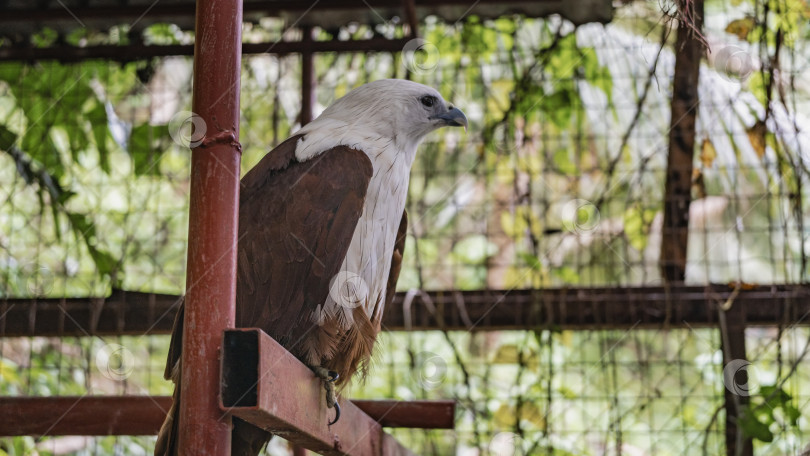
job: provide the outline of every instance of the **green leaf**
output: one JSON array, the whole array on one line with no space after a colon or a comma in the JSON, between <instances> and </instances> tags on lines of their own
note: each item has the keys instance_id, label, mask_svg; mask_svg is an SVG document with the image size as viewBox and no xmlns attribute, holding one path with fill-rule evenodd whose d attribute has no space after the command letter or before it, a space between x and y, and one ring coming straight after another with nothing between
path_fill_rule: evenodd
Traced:
<instances>
[{"instance_id":1,"label":"green leaf","mask_svg":"<svg viewBox=\"0 0 810 456\"><path fill-rule=\"evenodd\" d=\"M540 106L542 111L547 114L554 124L561 129L565 128L570 124L574 108L577 104L575 100L577 99L576 94L564 88L543 98L542 102Z\"/></svg>"},{"instance_id":2,"label":"green leaf","mask_svg":"<svg viewBox=\"0 0 810 456\"><path fill-rule=\"evenodd\" d=\"M579 174L579 170L571 156L568 149L561 148L554 152L553 157L553 161L556 166L562 174L574 176Z\"/></svg>"},{"instance_id":3,"label":"green leaf","mask_svg":"<svg viewBox=\"0 0 810 456\"><path fill-rule=\"evenodd\" d=\"M591 48L581 48L580 50L582 57L582 66L584 70L584 75L587 82L603 91L607 95L608 104L612 104L612 91L613 81L611 73L607 67L600 65L595 49Z\"/></svg>"},{"instance_id":4,"label":"green leaf","mask_svg":"<svg viewBox=\"0 0 810 456\"><path fill-rule=\"evenodd\" d=\"M0 65L0 80L5 81L11 83L8 85L12 86L16 85L20 80L26 68L25 64L19 63L8 63L4 62L4 63Z\"/></svg>"},{"instance_id":5,"label":"green leaf","mask_svg":"<svg viewBox=\"0 0 810 456\"><path fill-rule=\"evenodd\" d=\"M791 399L791 396L781 388L780 388L775 385L763 385L760 389L759 393L765 400L765 405L771 408L780 407Z\"/></svg>"},{"instance_id":6,"label":"green leaf","mask_svg":"<svg viewBox=\"0 0 810 456\"><path fill-rule=\"evenodd\" d=\"M0 149L9 151L17 140L17 135L12 132L4 126L0 124Z\"/></svg>"},{"instance_id":7,"label":"green leaf","mask_svg":"<svg viewBox=\"0 0 810 456\"><path fill-rule=\"evenodd\" d=\"M564 398L569 399L576 399L578 396L573 390L565 386L559 386L558 391Z\"/></svg>"},{"instance_id":8,"label":"green leaf","mask_svg":"<svg viewBox=\"0 0 810 456\"><path fill-rule=\"evenodd\" d=\"M497 248L494 244L490 243L484 235L469 235L454 245L453 250L453 254L466 264L483 264L486 259L497 252Z\"/></svg>"},{"instance_id":9,"label":"green leaf","mask_svg":"<svg viewBox=\"0 0 810 456\"><path fill-rule=\"evenodd\" d=\"M647 246L650 225L655 216L656 211L648 209L642 209L638 207L629 207L623 215L624 231L630 245L635 249L642 252Z\"/></svg>"},{"instance_id":10,"label":"green leaf","mask_svg":"<svg viewBox=\"0 0 810 456\"><path fill-rule=\"evenodd\" d=\"M104 172L109 174L110 169L109 156L109 150L107 146L107 139L109 136L108 117L104 105L100 103L87 114L87 119L91 124L92 131L99 157L99 162L100 166Z\"/></svg>"},{"instance_id":11,"label":"green leaf","mask_svg":"<svg viewBox=\"0 0 810 456\"><path fill-rule=\"evenodd\" d=\"M543 271L543 266L539 258L534 255L530 253L522 253L518 256L525 262L527 266L536 271Z\"/></svg>"},{"instance_id":12,"label":"green leaf","mask_svg":"<svg viewBox=\"0 0 810 456\"><path fill-rule=\"evenodd\" d=\"M135 174L139 176L148 175L160 175L159 161L163 153L160 140L168 136L168 126L155 126L144 124L133 128L131 135L128 149L134 165Z\"/></svg>"},{"instance_id":13,"label":"green leaf","mask_svg":"<svg viewBox=\"0 0 810 456\"><path fill-rule=\"evenodd\" d=\"M798 421L801 416L801 411L797 408L791 404L786 404L783 406L783 410L787 419L791 426L798 426Z\"/></svg>"},{"instance_id":14,"label":"green leaf","mask_svg":"<svg viewBox=\"0 0 810 456\"><path fill-rule=\"evenodd\" d=\"M551 271L553 276L560 278L564 282L568 284L575 284L580 283L580 276L575 269L567 266L557 268L553 268Z\"/></svg>"},{"instance_id":15,"label":"green leaf","mask_svg":"<svg viewBox=\"0 0 810 456\"><path fill-rule=\"evenodd\" d=\"M49 129L43 124L36 124L28 127L23 135L20 145L21 149L30 156L44 164L46 162L45 158L46 152L42 152L49 134Z\"/></svg>"},{"instance_id":16,"label":"green leaf","mask_svg":"<svg viewBox=\"0 0 810 456\"><path fill-rule=\"evenodd\" d=\"M83 129L76 125L71 125L65 127L70 143L71 157L74 162L78 162L80 153L86 151L90 143L88 136Z\"/></svg>"},{"instance_id":17,"label":"green leaf","mask_svg":"<svg viewBox=\"0 0 810 456\"><path fill-rule=\"evenodd\" d=\"M94 262L100 275L110 275L116 268L117 262L111 254L97 247L96 226L86 215L72 212L67 212L68 216L75 234L83 239Z\"/></svg>"},{"instance_id":18,"label":"green leaf","mask_svg":"<svg viewBox=\"0 0 810 456\"><path fill-rule=\"evenodd\" d=\"M96 234L95 228L95 224L91 222L87 216L83 214L68 212L67 214L76 234L85 239L95 238Z\"/></svg>"},{"instance_id":19,"label":"green leaf","mask_svg":"<svg viewBox=\"0 0 810 456\"><path fill-rule=\"evenodd\" d=\"M92 258L98 270L99 274L104 275L109 275L116 270L118 262L115 259L110 253L92 246L88 244L88 248Z\"/></svg>"},{"instance_id":20,"label":"green leaf","mask_svg":"<svg viewBox=\"0 0 810 456\"><path fill-rule=\"evenodd\" d=\"M742 416L739 421L740 428L743 430L744 435L765 442L772 442L774 437L767 424L760 421L756 415L751 409L749 404L749 407L745 408Z\"/></svg>"}]
</instances>

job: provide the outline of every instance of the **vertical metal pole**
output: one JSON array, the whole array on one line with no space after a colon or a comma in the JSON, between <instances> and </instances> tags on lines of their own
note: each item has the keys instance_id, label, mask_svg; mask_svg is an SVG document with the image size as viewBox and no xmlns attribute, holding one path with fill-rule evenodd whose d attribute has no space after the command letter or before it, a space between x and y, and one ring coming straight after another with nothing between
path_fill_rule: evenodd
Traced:
<instances>
[{"instance_id":1,"label":"vertical metal pole","mask_svg":"<svg viewBox=\"0 0 810 456\"><path fill-rule=\"evenodd\" d=\"M753 441L751 437L747 437L739 424L749 400L748 394L739 394L727 386L724 390L724 400L726 413L725 430L726 454L730 456L753 456ZM727 310L720 310L721 334L723 361L723 367L734 361L747 360L745 341L746 315L744 303L735 303ZM735 377L732 381L747 384L750 380L747 376L747 371L736 373L744 378Z\"/></svg>"},{"instance_id":2,"label":"vertical metal pole","mask_svg":"<svg viewBox=\"0 0 810 456\"><path fill-rule=\"evenodd\" d=\"M414 0L402 0L402 4L404 12L405 17L410 29L408 37L414 38L419 36L419 25L418 18L416 12Z\"/></svg>"},{"instance_id":3,"label":"vertical metal pole","mask_svg":"<svg viewBox=\"0 0 810 456\"><path fill-rule=\"evenodd\" d=\"M663 239L661 247L660 264L663 278L670 283L684 282L687 252L689 212L691 201L692 176L695 145L695 126L698 108L698 85L700 64L704 48L701 35L704 11L704 0L678 0L680 17L676 43L676 59L673 80L673 90L671 104L671 127L669 131L669 144L665 190L663 229Z\"/></svg>"},{"instance_id":4,"label":"vertical metal pole","mask_svg":"<svg viewBox=\"0 0 810 456\"><path fill-rule=\"evenodd\" d=\"M300 120L302 126L313 120L313 110L315 103L315 89L317 81L314 66L314 55L309 44L311 44L313 31L312 26L304 26L302 29L303 34L302 41L304 44L302 54L302 71L301 75L302 85L302 104Z\"/></svg>"},{"instance_id":5,"label":"vertical metal pole","mask_svg":"<svg viewBox=\"0 0 810 456\"><path fill-rule=\"evenodd\" d=\"M182 380L178 444L181 454L230 455L231 419L223 416L218 405L219 379L219 349L224 328L234 327L238 216L241 150L238 140L239 120L242 8L242 0L197 0L192 109L197 116L192 140L199 139L199 144L192 144L188 259L182 358ZM199 129L202 124L205 128L204 137Z\"/></svg>"}]
</instances>

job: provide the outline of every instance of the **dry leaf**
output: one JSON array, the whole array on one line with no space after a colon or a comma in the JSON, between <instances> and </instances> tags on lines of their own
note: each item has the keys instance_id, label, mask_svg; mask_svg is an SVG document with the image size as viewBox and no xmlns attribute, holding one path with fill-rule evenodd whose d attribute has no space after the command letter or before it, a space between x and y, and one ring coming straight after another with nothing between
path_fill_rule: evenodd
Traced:
<instances>
[{"instance_id":1,"label":"dry leaf","mask_svg":"<svg viewBox=\"0 0 810 456\"><path fill-rule=\"evenodd\" d=\"M760 159L764 157L766 145L765 136L767 132L767 128L763 120L758 120L754 125L747 130L748 137L751 144Z\"/></svg>"},{"instance_id":2,"label":"dry leaf","mask_svg":"<svg viewBox=\"0 0 810 456\"><path fill-rule=\"evenodd\" d=\"M700 159L704 167L712 167L713 163L717 156L716 150L712 143L709 139L705 139L702 143L701 151L700 155Z\"/></svg>"},{"instance_id":3,"label":"dry leaf","mask_svg":"<svg viewBox=\"0 0 810 456\"><path fill-rule=\"evenodd\" d=\"M755 25L754 18L750 16L746 16L746 17L739 19L734 20L729 23L725 29L726 32L732 34L736 35L740 40L746 40L750 32L754 29Z\"/></svg>"}]
</instances>

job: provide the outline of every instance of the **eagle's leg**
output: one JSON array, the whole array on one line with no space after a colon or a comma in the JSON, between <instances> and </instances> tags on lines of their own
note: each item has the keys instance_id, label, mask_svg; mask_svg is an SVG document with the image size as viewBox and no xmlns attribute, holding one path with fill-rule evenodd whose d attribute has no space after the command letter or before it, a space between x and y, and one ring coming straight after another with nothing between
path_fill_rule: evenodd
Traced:
<instances>
[{"instance_id":1,"label":"eagle's leg","mask_svg":"<svg viewBox=\"0 0 810 456\"><path fill-rule=\"evenodd\" d=\"M310 367L318 378L320 378L326 391L326 403L329 408L335 408L336 414L335 419L328 424L333 425L339 420L341 412L340 407L338 403L334 384L339 377L339 373L332 371L320 366L310 366Z\"/></svg>"}]
</instances>

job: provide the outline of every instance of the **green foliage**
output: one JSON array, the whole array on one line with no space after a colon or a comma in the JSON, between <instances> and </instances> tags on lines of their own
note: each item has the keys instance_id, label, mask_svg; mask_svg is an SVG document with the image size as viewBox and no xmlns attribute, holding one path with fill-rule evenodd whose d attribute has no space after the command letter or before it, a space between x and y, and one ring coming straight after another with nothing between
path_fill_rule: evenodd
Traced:
<instances>
[{"instance_id":1,"label":"green foliage","mask_svg":"<svg viewBox=\"0 0 810 456\"><path fill-rule=\"evenodd\" d=\"M169 141L169 133L168 126L154 126L146 124L133 128L130 138L128 149L133 161L135 176L141 176L148 175L157 176L161 175L159 163Z\"/></svg>"},{"instance_id":2,"label":"green foliage","mask_svg":"<svg viewBox=\"0 0 810 456\"><path fill-rule=\"evenodd\" d=\"M48 223L57 242L68 242L64 235L68 233L86 249L86 257L91 261L97 277L108 279L112 287L121 287L123 278L118 272L122 265L121 258L115 251L126 250L126 246L114 245L106 240L110 226L105 223L103 231L98 229L101 218L89 205L93 197L82 184L120 178L127 169L126 162L131 163L132 177L161 177L161 159L173 146L167 125L151 125L146 121L127 130L119 119L112 119L107 115L113 101L138 106L138 98L128 96L140 83L136 75L140 68L138 63L119 67L100 62L84 62L76 65L41 63L35 67L13 63L0 64L0 151L12 160L18 173L29 187L35 190L41 216L50 211ZM111 128L114 122L122 132L129 131L124 148L113 138Z\"/></svg>"},{"instance_id":3,"label":"green foliage","mask_svg":"<svg viewBox=\"0 0 810 456\"><path fill-rule=\"evenodd\" d=\"M643 251L646 247L650 230L650 226L657 211L652 209L644 209L634 206L627 209L623 215L624 231L627 238L631 246L637 250Z\"/></svg>"},{"instance_id":4,"label":"green foliage","mask_svg":"<svg viewBox=\"0 0 810 456\"><path fill-rule=\"evenodd\" d=\"M470 113L470 133L444 132L432 136L420 149L410 188L411 235L406 246L400 287L479 289L497 284L514 287L638 282L657 278L632 275L649 241L652 221L659 210L647 193L660 200L661 183L652 172L633 182L611 181L604 168L618 154L616 164L648 172L658 156L648 155L657 144L629 143L614 151L601 136L619 137L624 131L600 131L602 121L624 128L632 112L611 108L618 85L603 59L614 54L584 44L571 24L511 16L488 22L474 17L452 25L430 20L421 30L430 46L417 53L417 64L436 69L410 72L412 77L435 87ZM184 271L189 151L172 143L168 129L154 112L173 103L151 92L150 80L173 60L155 60L119 65L88 62L77 64L0 65L0 153L6 177L17 173L25 187L15 189L15 213L0 219L3 228L17 226L8 258L22 259L40 244L48 248L35 259L54 259L49 268L68 282L101 283L99 295L112 286L149 291L181 292ZM522 436L515 454L590 454L620 443L648 445L646 421L666 428L676 421L681 432L721 434L710 418L719 403L717 394L690 398L694 392L714 391L721 383L704 333L673 338L672 333L572 332L541 328L530 333L442 333L383 334L373 373L353 396L459 399L458 433L397 430L395 434L429 454L451 454L465 445L487 455L495 431ZM244 59L242 118L243 171L251 167L271 147L296 127L298 60L260 56ZM68 353L53 344L37 348L38 362L30 368L0 357L0 389L5 394L84 394L97 374L88 353L98 348L89 342L67 342L82 353ZM319 84L318 102L325 105L364 81L405 74L398 56L372 54L332 55L316 55ZM796 429L801 420L794 400L782 390L765 388L753 399L740 425L760 442L777 441L777 428ZM168 392L160 373L166 346L143 348L147 341L131 340L122 343L159 367L136 371L123 388L130 392ZM15 264L4 269L11 280L3 292L23 296L35 287L24 281L43 265ZM447 366L447 373L435 382L420 381L417 351L434 351ZM154 24L144 34L149 43L164 44L189 42L192 35L168 24ZM581 230L561 218L559 205L573 197L615 202L578 207L573 223L586 226L601 214L603 224ZM67 42L127 42L126 26L103 37L86 29L67 36ZM603 119L588 117L582 88L596 89L607 101ZM601 433L598 451L584 439L564 436L559 430L579 429L585 416L595 419L586 425ZM29 454L36 451L34 439L0 440L0 454ZM280 23L265 28L247 25L246 36L267 40L281 33ZM763 101L768 74L753 73L747 88ZM398 37L400 32L359 26L349 34L362 39L376 32ZM113 111L129 123L126 137L112 136ZM660 118L643 109L639 118L646 135ZM180 86L176 110L188 109L189 80ZM756 153L781 145L777 137L766 131ZM776 165L785 177L800 176L785 158ZM671 454L690 454L696 449L687 441L679 442ZM116 439L100 439L99 451L115 453ZM51 44L56 36L46 29L34 45ZM68 286L53 295L94 294ZM626 435L625 414L638 420ZM710 165L720 161L722 150L716 150ZM628 269L627 274L616 259L618 251ZM638 95L634 77L628 95ZM123 445L139 446L136 440L122 439ZM78 273L66 272L74 259ZM320 40L333 36L331 31L321 31ZM59 372L48 367L72 364ZM487 198L463 200L485 192ZM639 391L627 402L625 393Z\"/></svg>"},{"instance_id":5,"label":"green foliage","mask_svg":"<svg viewBox=\"0 0 810 456\"><path fill-rule=\"evenodd\" d=\"M780 385L763 385L757 394L750 397L750 402L744 407L740 421L740 426L746 436L765 442L770 442L774 441L774 434L770 427L775 424L787 427L797 428L802 415L791 395L784 391Z\"/></svg>"}]
</instances>

